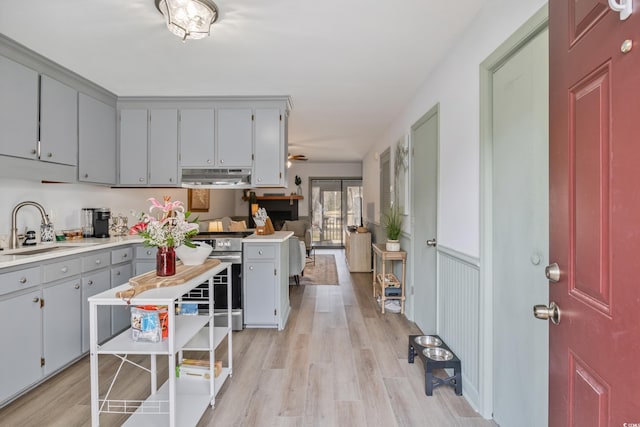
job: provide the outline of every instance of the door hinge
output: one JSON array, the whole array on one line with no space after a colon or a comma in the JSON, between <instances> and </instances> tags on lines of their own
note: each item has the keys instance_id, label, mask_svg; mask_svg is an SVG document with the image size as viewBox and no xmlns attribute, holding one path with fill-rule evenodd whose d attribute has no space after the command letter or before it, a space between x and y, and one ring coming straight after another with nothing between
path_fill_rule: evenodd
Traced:
<instances>
[{"instance_id":1,"label":"door hinge","mask_svg":"<svg viewBox=\"0 0 640 427\"><path fill-rule=\"evenodd\" d=\"M282 121L282 116L280 113L279 118L279 120Z\"/></svg>"},{"instance_id":2,"label":"door hinge","mask_svg":"<svg viewBox=\"0 0 640 427\"><path fill-rule=\"evenodd\" d=\"M40 366L43 367L45 366L45 358L43 357L41 357L40 362Z\"/></svg>"},{"instance_id":3,"label":"door hinge","mask_svg":"<svg viewBox=\"0 0 640 427\"><path fill-rule=\"evenodd\" d=\"M277 316L277 309L274 309L274 316Z\"/></svg>"},{"instance_id":4,"label":"door hinge","mask_svg":"<svg viewBox=\"0 0 640 427\"><path fill-rule=\"evenodd\" d=\"M255 156L256 155L252 154L251 159L252 161L255 160Z\"/></svg>"},{"instance_id":5,"label":"door hinge","mask_svg":"<svg viewBox=\"0 0 640 427\"><path fill-rule=\"evenodd\" d=\"M253 113L251 116L251 120L254 121L255 119L255 117Z\"/></svg>"},{"instance_id":6,"label":"door hinge","mask_svg":"<svg viewBox=\"0 0 640 427\"><path fill-rule=\"evenodd\" d=\"M44 298L40 298L40 308L44 308L45 304L45 302Z\"/></svg>"},{"instance_id":7,"label":"door hinge","mask_svg":"<svg viewBox=\"0 0 640 427\"><path fill-rule=\"evenodd\" d=\"M277 276L277 271L278 270L274 269L274 276Z\"/></svg>"},{"instance_id":8,"label":"door hinge","mask_svg":"<svg viewBox=\"0 0 640 427\"><path fill-rule=\"evenodd\" d=\"M279 173L279 177L281 180L282 176L282 172Z\"/></svg>"}]
</instances>

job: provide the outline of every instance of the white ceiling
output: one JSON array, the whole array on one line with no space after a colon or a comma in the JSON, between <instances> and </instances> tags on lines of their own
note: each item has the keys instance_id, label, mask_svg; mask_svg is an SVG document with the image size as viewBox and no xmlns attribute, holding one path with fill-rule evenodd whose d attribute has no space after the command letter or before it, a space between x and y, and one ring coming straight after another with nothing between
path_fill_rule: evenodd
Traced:
<instances>
[{"instance_id":1,"label":"white ceiling","mask_svg":"<svg viewBox=\"0 0 640 427\"><path fill-rule=\"evenodd\" d=\"M323 0L216 0L220 13L209 38L184 43L168 31L152 0L0 0L0 32L50 59L121 96L291 95L293 105L289 129L289 151L293 154L306 154L312 161L359 161L411 98L434 66L451 47L454 40L488 0Z\"/></svg>"}]
</instances>

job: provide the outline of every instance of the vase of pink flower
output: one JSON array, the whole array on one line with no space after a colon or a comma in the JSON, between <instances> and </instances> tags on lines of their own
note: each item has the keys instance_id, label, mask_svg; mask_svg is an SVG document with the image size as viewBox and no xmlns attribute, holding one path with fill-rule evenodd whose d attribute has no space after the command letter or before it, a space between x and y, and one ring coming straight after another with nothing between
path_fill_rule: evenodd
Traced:
<instances>
[{"instance_id":1,"label":"vase of pink flower","mask_svg":"<svg viewBox=\"0 0 640 427\"><path fill-rule=\"evenodd\" d=\"M142 236L146 247L157 247L156 266L156 275L161 276L170 276L176 274L176 257L174 248L181 245L194 248L195 244L190 240L198 233L199 227L196 220L189 222L190 212L185 211L183 203L179 201L171 202L170 197L164 196L162 204L154 198L147 199L151 202L149 213L140 213L139 222L130 228L130 234L136 234Z\"/></svg>"}]
</instances>

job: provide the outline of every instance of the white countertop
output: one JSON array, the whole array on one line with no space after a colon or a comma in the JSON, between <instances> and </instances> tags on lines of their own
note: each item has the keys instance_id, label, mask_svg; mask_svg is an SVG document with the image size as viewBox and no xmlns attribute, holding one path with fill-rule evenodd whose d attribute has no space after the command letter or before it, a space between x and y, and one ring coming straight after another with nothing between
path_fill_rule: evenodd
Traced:
<instances>
[{"instance_id":1,"label":"white countertop","mask_svg":"<svg viewBox=\"0 0 640 427\"><path fill-rule=\"evenodd\" d=\"M91 251L105 249L135 243L141 243L145 240L138 236L135 235L131 236L124 236L105 238L86 238L78 240L68 241L62 241L43 244L38 244L34 246L21 246L17 252L24 251L30 251L54 247L57 249L46 252L30 255L22 255L12 254L15 250L6 250L0 251L0 269L17 266L34 262L38 262L70 255L80 254ZM4 253L9 251L9 255Z\"/></svg>"},{"instance_id":2,"label":"white countertop","mask_svg":"<svg viewBox=\"0 0 640 427\"><path fill-rule=\"evenodd\" d=\"M288 239L293 235L293 231L276 231L272 234L268 235L263 235L253 234L243 239L243 242L252 243L280 243Z\"/></svg>"}]
</instances>

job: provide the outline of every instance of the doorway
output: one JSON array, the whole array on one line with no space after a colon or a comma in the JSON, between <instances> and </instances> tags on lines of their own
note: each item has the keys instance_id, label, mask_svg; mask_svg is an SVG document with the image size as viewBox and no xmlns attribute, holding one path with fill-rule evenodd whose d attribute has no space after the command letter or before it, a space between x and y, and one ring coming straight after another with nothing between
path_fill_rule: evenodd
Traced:
<instances>
[{"instance_id":1,"label":"doorway","mask_svg":"<svg viewBox=\"0 0 640 427\"><path fill-rule=\"evenodd\" d=\"M549 258L548 147L548 46L547 12L544 8L483 62L481 123L484 127L482 153L482 214L481 259L483 300L486 337L490 337L485 352L485 366L491 365L483 382L489 385L485 392L484 410L500 425L547 426L548 408L548 327L531 316L531 307L541 300L546 301L548 293L544 270Z\"/></svg>"},{"instance_id":2,"label":"doorway","mask_svg":"<svg viewBox=\"0 0 640 427\"><path fill-rule=\"evenodd\" d=\"M311 192L311 205L310 210L312 222L312 242L315 247L334 248L343 246L343 230L346 225L362 225L362 178L310 178Z\"/></svg>"},{"instance_id":3,"label":"doorway","mask_svg":"<svg viewBox=\"0 0 640 427\"><path fill-rule=\"evenodd\" d=\"M413 148L411 157L412 185L412 217L418 220L412 224L413 248L412 252L415 258L412 277L421 279L415 280L410 292L413 296L414 321L425 334L433 334L437 333L437 278L436 247L438 192L439 123L439 108L437 104L411 127L411 143Z\"/></svg>"}]
</instances>

